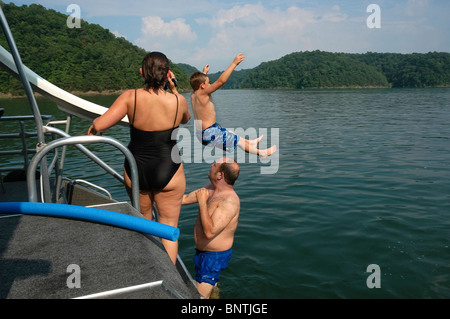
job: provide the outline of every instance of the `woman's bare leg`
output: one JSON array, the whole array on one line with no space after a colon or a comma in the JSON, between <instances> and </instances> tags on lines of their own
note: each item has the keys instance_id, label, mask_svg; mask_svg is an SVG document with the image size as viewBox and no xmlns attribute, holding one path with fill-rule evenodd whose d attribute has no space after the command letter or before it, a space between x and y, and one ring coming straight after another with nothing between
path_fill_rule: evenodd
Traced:
<instances>
[{"instance_id":1,"label":"woman's bare leg","mask_svg":"<svg viewBox=\"0 0 450 319\"><path fill-rule=\"evenodd\" d=\"M151 220L153 219L153 202L152 195L150 192L146 192L140 191L139 198L140 196L140 207L141 213L146 219Z\"/></svg>"},{"instance_id":2,"label":"woman's bare leg","mask_svg":"<svg viewBox=\"0 0 450 319\"><path fill-rule=\"evenodd\" d=\"M182 200L186 187L186 183L183 165L182 163L178 170L164 190L154 194L154 200L157 206L159 219L158 222L175 227L178 227L178 222L180 214ZM175 265L178 253L178 241L174 242L166 239L162 239L162 242L170 258Z\"/></svg>"},{"instance_id":3,"label":"woman's bare leg","mask_svg":"<svg viewBox=\"0 0 450 319\"><path fill-rule=\"evenodd\" d=\"M152 220L153 218L153 199L152 194L151 192L143 191L139 191L140 209L141 214L147 219ZM124 178L127 192L131 200L132 197L131 194L131 180L128 176L125 170L124 171Z\"/></svg>"},{"instance_id":4,"label":"woman's bare leg","mask_svg":"<svg viewBox=\"0 0 450 319\"><path fill-rule=\"evenodd\" d=\"M175 227L178 227L178 223L181 207L182 200L186 187L186 183L183 164L181 164L178 170L163 191L157 192L144 192L140 191L140 209L145 218L152 220L153 202L155 202L158 210L158 222ZM175 265L178 253L178 241L174 242L166 239L161 239L162 243L172 261ZM124 178L127 186L127 190L130 195L131 181L124 170Z\"/></svg>"}]
</instances>

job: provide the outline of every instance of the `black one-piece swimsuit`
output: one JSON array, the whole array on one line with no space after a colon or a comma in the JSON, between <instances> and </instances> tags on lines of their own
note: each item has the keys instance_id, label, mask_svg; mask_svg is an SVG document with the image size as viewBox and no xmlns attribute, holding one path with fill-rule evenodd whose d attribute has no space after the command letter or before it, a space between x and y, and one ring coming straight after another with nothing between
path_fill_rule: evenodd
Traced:
<instances>
[{"instance_id":1,"label":"black one-piece swimsuit","mask_svg":"<svg viewBox=\"0 0 450 319\"><path fill-rule=\"evenodd\" d=\"M174 122L173 128L162 131L143 131L138 129L133 126L136 112L136 91L135 93L135 106L133 120L130 126L130 141L128 148L134 156L137 164L140 190L153 191L163 190L167 185L180 167L181 161L179 150L177 144L175 130L179 127L175 127L178 111L178 97L175 95L177 99L177 110ZM131 179L131 170L128 161L125 159L124 168Z\"/></svg>"}]
</instances>

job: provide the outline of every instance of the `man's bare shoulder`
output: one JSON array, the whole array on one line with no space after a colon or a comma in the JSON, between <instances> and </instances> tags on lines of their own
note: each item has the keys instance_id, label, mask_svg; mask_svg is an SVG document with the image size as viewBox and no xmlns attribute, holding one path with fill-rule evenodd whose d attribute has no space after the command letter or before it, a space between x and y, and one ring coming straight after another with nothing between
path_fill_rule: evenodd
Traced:
<instances>
[{"instance_id":1,"label":"man's bare shoulder","mask_svg":"<svg viewBox=\"0 0 450 319\"><path fill-rule=\"evenodd\" d=\"M239 212L240 204L240 200L236 192L232 191L224 194L219 194L221 195L216 196L216 201L220 203L218 204L223 207L227 207L229 210L230 208L237 209Z\"/></svg>"}]
</instances>

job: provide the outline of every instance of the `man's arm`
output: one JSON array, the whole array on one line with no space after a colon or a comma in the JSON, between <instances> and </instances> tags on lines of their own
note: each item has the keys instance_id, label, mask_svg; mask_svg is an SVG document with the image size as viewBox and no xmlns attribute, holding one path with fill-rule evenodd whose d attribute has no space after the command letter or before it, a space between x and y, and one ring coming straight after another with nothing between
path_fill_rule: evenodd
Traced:
<instances>
[{"instance_id":1,"label":"man's arm","mask_svg":"<svg viewBox=\"0 0 450 319\"><path fill-rule=\"evenodd\" d=\"M191 204L199 202L198 201L196 193L199 190L197 190L187 194L183 195L182 205L186 205Z\"/></svg>"},{"instance_id":2,"label":"man's arm","mask_svg":"<svg viewBox=\"0 0 450 319\"><path fill-rule=\"evenodd\" d=\"M204 189L200 189L197 193L198 200L199 206L199 210L200 218L205 237L209 240L213 238L219 234L229 224L236 214L236 211L231 203L227 201L220 202L213 212L208 212L207 200L209 196L208 190Z\"/></svg>"},{"instance_id":3,"label":"man's arm","mask_svg":"<svg viewBox=\"0 0 450 319\"><path fill-rule=\"evenodd\" d=\"M182 205L186 205L196 203L198 202L197 193L200 189L198 189L188 194L183 195ZM212 189L212 185L210 184L206 186L205 185L205 189Z\"/></svg>"}]
</instances>

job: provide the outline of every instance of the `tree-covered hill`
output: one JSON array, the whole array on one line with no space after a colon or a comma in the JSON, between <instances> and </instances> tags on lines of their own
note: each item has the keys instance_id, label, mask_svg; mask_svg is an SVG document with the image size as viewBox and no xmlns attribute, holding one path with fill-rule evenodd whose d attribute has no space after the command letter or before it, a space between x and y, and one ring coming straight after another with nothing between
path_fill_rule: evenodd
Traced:
<instances>
[{"instance_id":1,"label":"tree-covered hill","mask_svg":"<svg viewBox=\"0 0 450 319\"><path fill-rule=\"evenodd\" d=\"M450 53L434 52L423 54L416 53L408 54L386 53L374 53L370 52L362 54L334 53L319 51L305 52L298 52L287 55L275 61L265 62L253 69L234 71L224 88L230 89L271 89L336 88L376 87L413 88L450 86ZM221 72L209 75L212 82L220 76Z\"/></svg>"},{"instance_id":2,"label":"tree-covered hill","mask_svg":"<svg viewBox=\"0 0 450 319\"><path fill-rule=\"evenodd\" d=\"M385 76L374 67L354 59L347 55L318 51L308 52L292 53L278 60L264 63L252 70L245 76L240 84L240 88L288 88L292 89L313 88L352 87L386 87L389 85Z\"/></svg>"},{"instance_id":3,"label":"tree-covered hill","mask_svg":"<svg viewBox=\"0 0 450 319\"><path fill-rule=\"evenodd\" d=\"M384 74L391 86L396 88L409 87L413 88L446 86L450 86L450 53L435 52L431 52L424 54L415 53L409 54L385 53L375 53L369 52L365 54L352 54L351 57L369 65L376 67L376 69Z\"/></svg>"},{"instance_id":4,"label":"tree-covered hill","mask_svg":"<svg viewBox=\"0 0 450 319\"><path fill-rule=\"evenodd\" d=\"M101 92L122 90L142 86L143 80L139 73L140 63L147 52L122 38L116 38L112 33L98 25L81 21L81 28L67 28L67 16L37 4L18 6L11 4L5 4L0 0L1 5L10 25L24 63L31 69L54 84L66 90L83 92L92 91ZM335 53L319 51L290 53L277 60L263 63L252 69L235 71L225 85L223 89L278 89L381 87L427 87L450 86L450 53L431 52L424 54L369 53L361 54ZM0 93L16 95L23 92L22 84L0 68ZM171 64L171 68L176 74L181 91L190 91L189 76L198 69L186 64ZM0 44L7 48L5 37L0 32ZM220 76L220 72L209 75L212 82ZM164 52L170 57L171 52Z\"/></svg>"},{"instance_id":5,"label":"tree-covered hill","mask_svg":"<svg viewBox=\"0 0 450 319\"><path fill-rule=\"evenodd\" d=\"M68 91L95 91L100 92L121 90L143 86L143 80L139 73L139 69L143 58L147 52L122 38L116 38L112 33L98 25L88 23L82 20L80 28L68 28L67 23L68 16L36 4L19 6L12 4L5 4L0 2L13 34L24 64L41 76L56 85ZM21 83L4 71L0 69L0 92L14 95L23 92ZM189 89L188 75L172 63L171 68L177 76L180 88ZM3 47L8 48L4 34L0 32L0 43Z\"/></svg>"},{"instance_id":6,"label":"tree-covered hill","mask_svg":"<svg viewBox=\"0 0 450 319\"><path fill-rule=\"evenodd\" d=\"M334 53L318 51L311 52L298 52L287 55L278 60L264 63L251 70L246 70L245 76L238 76L232 80L235 88L292 88L296 89L307 88L373 87L416 88L429 87L450 86L450 53L443 53L433 52L422 54L367 53L363 54ZM238 84L235 79L239 79Z\"/></svg>"},{"instance_id":7,"label":"tree-covered hill","mask_svg":"<svg viewBox=\"0 0 450 319\"><path fill-rule=\"evenodd\" d=\"M238 89L243 88L241 84L243 80L253 69L244 69L242 70L238 70L233 72L229 79L222 88L226 89ZM221 74L223 72L219 72L217 73L211 74L209 75L211 83L217 80ZM258 83L257 86L252 88L261 88Z\"/></svg>"}]
</instances>

